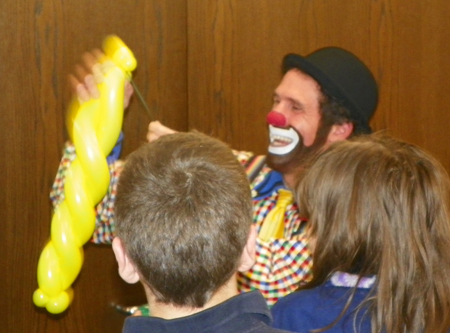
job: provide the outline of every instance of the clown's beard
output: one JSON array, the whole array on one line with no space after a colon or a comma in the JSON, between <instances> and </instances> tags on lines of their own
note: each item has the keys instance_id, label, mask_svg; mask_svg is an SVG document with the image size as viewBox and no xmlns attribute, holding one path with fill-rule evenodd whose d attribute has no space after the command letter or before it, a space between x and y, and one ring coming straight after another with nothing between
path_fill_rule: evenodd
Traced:
<instances>
[{"instance_id":1,"label":"clown's beard","mask_svg":"<svg viewBox=\"0 0 450 333\"><path fill-rule=\"evenodd\" d=\"M315 140L311 146L304 146L302 136L296 131L299 137L299 142L291 152L283 155L278 155L268 152L266 161L269 167L283 174L290 174L299 171L308 164L311 159L323 150L326 143L331 126L325 126L321 125L317 131Z\"/></svg>"}]
</instances>

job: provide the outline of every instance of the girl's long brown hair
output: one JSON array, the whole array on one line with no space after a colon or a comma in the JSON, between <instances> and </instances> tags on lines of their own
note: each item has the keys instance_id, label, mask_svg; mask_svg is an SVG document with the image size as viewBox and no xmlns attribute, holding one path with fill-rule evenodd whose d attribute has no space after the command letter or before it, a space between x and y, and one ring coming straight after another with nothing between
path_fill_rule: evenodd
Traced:
<instances>
[{"instance_id":1,"label":"girl's long brown hair","mask_svg":"<svg viewBox=\"0 0 450 333\"><path fill-rule=\"evenodd\" d=\"M449 201L450 183L448 175L439 162L418 147L383 135L372 135L334 144L316 159L297 185L297 199L301 211L309 217L310 228L309 233L315 240L313 274L313 279L300 289L315 287L325 282L334 271L342 271L357 274L361 276L377 275L375 292L366 299L370 313L373 332L445 333L450 329L450 214Z\"/></svg>"}]
</instances>

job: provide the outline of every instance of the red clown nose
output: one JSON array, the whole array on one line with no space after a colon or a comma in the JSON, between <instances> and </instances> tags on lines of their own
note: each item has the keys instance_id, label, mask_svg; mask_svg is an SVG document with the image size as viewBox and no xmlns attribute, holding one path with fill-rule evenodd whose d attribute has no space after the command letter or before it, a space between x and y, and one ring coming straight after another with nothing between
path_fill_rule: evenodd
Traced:
<instances>
[{"instance_id":1,"label":"red clown nose","mask_svg":"<svg viewBox=\"0 0 450 333\"><path fill-rule=\"evenodd\" d=\"M284 115L280 113L275 111L272 111L268 113L267 118L267 123L274 126L279 127L286 127L287 123L287 120Z\"/></svg>"}]
</instances>

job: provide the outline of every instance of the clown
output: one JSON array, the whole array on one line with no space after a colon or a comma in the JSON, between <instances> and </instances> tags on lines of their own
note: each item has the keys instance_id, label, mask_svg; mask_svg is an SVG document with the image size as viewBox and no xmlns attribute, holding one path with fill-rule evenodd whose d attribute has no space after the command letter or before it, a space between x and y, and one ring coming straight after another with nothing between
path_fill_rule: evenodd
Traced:
<instances>
[{"instance_id":1,"label":"clown","mask_svg":"<svg viewBox=\"0 0 450 333\"><path fill-rule=\"evenodd\" d=\"M267 118L270 139L267 156L256 156L247 152L234 152L247 171L253 192L254 221L259 231L257 246L257 261L251 272L239 275L238 280L242 291L257 289L263 293L269 305L273 305L278 299L297 289L298 284L309 280L312 261L305 234L306 220L302 218L295 202L288 201L281 216L277 222L271 213L276 207L282 192L293 188L297 173L303 169L309 157L325 149L333 142L345 140L353 135L371 133L369 122L377 106L378 92L377 85L372 74L363 62L350 52L336 47L327 47L318 50L305 57L295 54L289 54L284 57L282 65L283 78L274 91L272 110L268 113ZM152 141L162 135L174 132L156 121L149 124L148 140ZM281 223L282 234L266 234L266 225ZM273 231L279 228L268 228Z\"/></svg>"},{"instance_id":2,"label":"clown","mask_svg":"<svg viewBox=\"0 0 450 333\"><path fill-rule=\"evenodd\" d=\"M369 122L377 106L378 90L374 77L365 64L353 54L343 49L335 47L327 47L318 50L305 57L295 54L289 54L284 57L282 65L282 80L274 92L272 110L266 115L270 137L267 156L257 156L251 153L234 151L236 156L246 170L252 188L254 212L253 220L259 232L257 244L257 260L251 271L238 276L240 291L260 290L269 305L273 305L278 299L296 290L299 284L310 280L312 262L305 231L307 223L293 200L290 191L294 186L296 174L304 168L309 156L320 152L325 149L333 142L345 140L353 135L371 133ZM112 242L114 226L114 216L111 212L114 200L114 188L97 208L101 222L94 236L94 242L107 243ZM152 141L163 135L176 132L164 126L159 121L154 121L149 124L147 139ZM88 94L91 88L88 80L77 82L76 88L78 95ZM284 205L277 205L282 200ZM101 213L107 211L109 215Z\"/></svg>"}]
</instances>

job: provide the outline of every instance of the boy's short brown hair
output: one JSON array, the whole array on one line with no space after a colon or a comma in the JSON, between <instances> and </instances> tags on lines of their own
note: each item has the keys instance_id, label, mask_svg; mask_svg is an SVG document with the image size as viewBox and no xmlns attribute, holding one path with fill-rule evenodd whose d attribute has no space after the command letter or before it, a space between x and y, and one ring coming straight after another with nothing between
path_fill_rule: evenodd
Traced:
<instances>
[{"instance_id":1,"label":"boy's short brown hair","mask_svg":"<svg viewBox=\"0 0 450 333\"><path fill-rule=\"evenodd\" d=\"M248 237L252 220L252 205L249 184L244 170L238 162L229 147L220 141L198 132L169 134L143 146L129 156L119 181L115 208L117 235L122 241L127 254L138 270L142 281L149 286L159 302L180 306L201 307L207 302L215 291L231 278L237 269Z\"/></svg>"}]
</instances>

